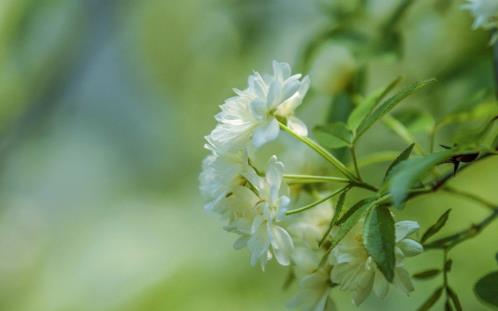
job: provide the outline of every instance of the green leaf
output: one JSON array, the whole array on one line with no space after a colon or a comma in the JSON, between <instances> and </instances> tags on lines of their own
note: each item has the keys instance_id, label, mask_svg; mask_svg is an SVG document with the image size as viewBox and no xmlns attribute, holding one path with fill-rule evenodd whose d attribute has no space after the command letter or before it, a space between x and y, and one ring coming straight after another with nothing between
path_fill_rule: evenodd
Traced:
<instances>
[{"instance_id":1,"label":"green leaf","mask_svg":"<svg viewBox=\"0 0 498 311\"><path fill-rule=\"evenodd\" d=\"M344 204L348 190L345 190L345 191L341 193L335 206L335 209L334 214L330 222L329 226L327 230L321 239L319 243L320 247L325 241L327 237L330 233L333 227L336 223L339 218L340 213L341 214Z\"/></svg>"},{"instance_id":2,"label":"green leaf","mask_svg":"<svg viewBox=\"0 0 498 311\"><path fill-rule=\"evenodd\" d=\"M326 148L331 149L335 149L350 146L352 142L353 136L352 132L345 124L341 122L337 122L321 126L317 126L314 130L315 135L319 143Z\"/></svg>"},{"instance_id":3,"label":"green leaf","mask_svg":"<svg viewBox=\"0 0 498 311\"><path fill-rule=\"evenodd\" d=\"M498 307L498 271L496 271L488 274L483 277L475 284L474 289L475 292L478 297L485 302L493 305Z\"/></svg>"},{"instance_id":4,"label":"green leaf","mask_svg":"<svg viewBox=\"0 0 498 311\"><path fill-rule=\"evenodd\" d=\"M431 296L416 310L421 311L426 311L428 310L438 301L441 296L443 291L443 287L439 287L439 288L435 290Z\"/></svg>"},{"instance_id":5,"label":"green leaf","mask_svg":"<svg viewBox=\"0 0 498 311\"><path fill-rule=\"evenodd\" d=\"M398 84L401 79L399 76L385 87L377 91L372 95L368 97L359 104L353 111L350 115L347 121L349 128L356 130L360 124L372 111L389 92Z\"/></svg>"},{"instance_id":6,"label":"green leaf","mask_svg":"<svg viewBox=\"0 0 498 311\"><path fill-rule=\"evenodd\" d=\"M386 171L384 178L384 181L388 180L390 176L390 174L393 168L401 162L405 160L407 160L411 153L415 144L410 144L406 149L401 152L395 160L391 163Z\"/></svg>"},{"instance_id":7,"label":"green leaf","mask_svg":"<svg viewBox=\"0 0 498 311\"><path fill-rule=\"evenodd\" d=\"M442 152L434 153L429 155L403 161L392 170L389 186L390 193L391 193L393 202L396 206L400 206L408 194L414 184L418 181L431 169L438 164L450 158L452 154L452 150L447 150Z\"/></svg>"},{"instance_id":8,"label":"green leaf","mask_svg":"<svg viewBox=\"0 0 498 311\"><path fill-rule=\"evenodd\" d=\"M332 222L334 225L338 218L339 220L339 216L341 213L343 208L347 193L347 191L344 191L339 197L337 202L334 214L332 220Z\"/></svg>"},{"instance_id":9,"label":"green leaf","mask_svg":"<svg viewBox=\"0 0 498 311\"><path fill-rule=\"evenodd\" d=\"M359 201L344 214L336 223L338 225L338 229L334 236L332 240L332 245L334 246L342 240L346 235L358 222L371 205L374 200L370 198L368 198Z\"/></svg>"},{"instance_id":10,"label":"green leaf","mask_svg":"<svg viewBox=\"0 0 498 311\"><path fill-rule=\"evenodd\" d=\"M451 259L449 259L445 262L444 267L444 271L446 272L450 272L452 268L453 262L453 260Z\"/></svg>"},{"instance_id":11,"label":"green leaf","mask_svg":"<svg viewBox=\"0 0 498 311\"><path fill-rule=\"evenodd\" d=\"M457 311L462 311L463 309L460 301L457 294L456 293L452 288L448 286L447 289L447 293L453 305Z\"/></svg>"},{"instance_id":12,"label":"green leaf","mask_svg":"<svg viewBox=\"0 0 498 311\"><path fill-rule=\"evenodd\" d=\"M369 211L365 219L363 235L364 244L369 254L377 265L388 281L392 282L394 278L395 256L395 227L393 218L388 208L384 204L373 208Z\"/></svg>"},{"instance_id":13,"label":"green leaf","mask_svg":"<svg viewBox=\"0 0 498 311\"><path fill-rule=\"evenodd\" d=\"M498 118L498 115L495 115L483 125L477 128L473 129L465 129L461 131L459 135L456 135L454 139L456 144L463 145L467 145L471 146L474 145L479 146L483 145L492 148L493 146L495 137L498 133L498 127L496 126Z\"/></svg>"},{"instance_id":14,"label":"green leaf","mask_svg":"<svg viewBox=\"0 0 498 311\"><path fill-rule=\"evenodd\" d=\"M336 224L338 225L343 224L347 220L360 209L364 207L368 204L374 201L374 199L370 198L366 198L361 200L356 203L350 208L337 220Z\"/></svg>"},{"instance_id":15,"label":"green leaf","mask_svg":"<svg viewBox=\"0 0 498 311\"><path fill-rule=\"evenodd\" d=\"M432 236L438 232L443 228L447 221L449 216L449 214L451 211L451 209L448 209L439 217L435 224L434 224L428 228L422 236L421 241L423 243Z\"/></svg>"},{"instance_id":16,"label":"green leaf","mask_svg":"<svg viewBox=\"0 0 498 311\"><path fill-rule=\"evenodd\" d=\"M366 132L374 123L388 113L398 104L407 97L414 93L418 90L431 84L436 81L433 79L415 83L396 94L385 101L381 104L373 111L364 118L358 127L356 139Z\"/></svg>"},{"instance_id":17,"label":"green leaf","mask_svg":"<svg viewBox=\"0 0 498 311\"><path fill-rule=\"evenodd\" d=\"M440 274L442 270L438 269L430 269L421 272L415 273L413 276L413 278L421 280L430 279Z\"/></svg>"}]
</instances>

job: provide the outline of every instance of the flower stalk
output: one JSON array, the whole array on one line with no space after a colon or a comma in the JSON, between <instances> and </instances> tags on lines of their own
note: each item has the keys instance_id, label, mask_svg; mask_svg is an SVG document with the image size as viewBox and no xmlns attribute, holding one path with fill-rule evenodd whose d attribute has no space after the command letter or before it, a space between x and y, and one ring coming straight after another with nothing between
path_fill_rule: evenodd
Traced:
<instances>
[{"instance_id":1,"label":"flower stalk","mask_svg":"<svg viewBox=\"0 0 498 311\"><path fill-rule=\"evenodd\" d=\"M288 183L293 184L303 184L326 183L332 182L345 183L350 183L350 180L346 178L337 177L331 176L324 176L306 175L302 175L284 174L284 178Z\"/></svg>"},{"instance_id":2,"label":"flower stalk","mask_svg":"<svg viewBox=\"0 0 498 311\"><path fill-rule=\"evenodd\" d=\"M333 166L337 169L350 180L354 182L360 182L357 178L344 164L328 151L317 143L308 137L302 136L296 133L284 124L281 122L279 122L280 128L287 132L289 134L309 147L313 150Z\"/></svg>"},{"instance_id":3,"label":"flower stalk","mask_svg":"<svg viewBox=\"0 0 498 311\"><path fill-rule=\"evenodd\" d=\"M286 211L285 215L291 215L303 212L323 203L337 195L343 192L350 187L346 186L335 191L321 199L299 208L287 211Z\"/></svg>"}]
</instances>

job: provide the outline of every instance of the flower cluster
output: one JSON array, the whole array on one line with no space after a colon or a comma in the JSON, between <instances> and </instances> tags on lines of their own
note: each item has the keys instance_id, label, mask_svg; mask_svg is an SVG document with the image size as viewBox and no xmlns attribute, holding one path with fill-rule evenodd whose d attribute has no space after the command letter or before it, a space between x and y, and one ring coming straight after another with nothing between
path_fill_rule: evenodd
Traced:
<instances>
[{"instance_id":1,"label":"flower cluster","mask_svg":"<svg viewBox=\"0 0 498 311\"><path fill-rule=\"evenodd\" d=\"M235 90L236 96L226 100L216 118L217 126L206 138L206 147L211 153L204 159L200 179L200 188L206 200L205 209L220 215L225 221L224 230L239 235L233 246L237 249L246 248L251 252L251 265L259 263L263 270L272 257L281 265L291 265L292 273L299 282L299 291L290 305L306 310L330 310L334 306L329 294L334 287L353 292L353 302L360 305L372 290L381 298L387 294L389 284L365 248L361 234L362 220L336 245L330 249L330 244L320 242L334 239L338 228L330 226L335 212L330 200L322 199L322 195L331 198L334 192L322 190L291 196L288 185L284 182L284 164L274 155L270 157L265 168L261 169L255 165L259 147L277 138L282 127L307 145L315 143L310 139L304 137L308 135L307 126L294 116L295 110L301 103L309 87L310 79L297 74L292 76L289 64L273 62L273 75L262 75L256 72L249 77L248 86L245 90ZM406 237L418 229L418 224L412 221L396 222L396 260L394 284L407 293L413 289L409 275L403 267L403 258L421 253L422 248L419 243ZM290 210L290 206L315 196L318 201L310 204L303 214L293 215L297 209ZM327 152L320 148L320 154Z\"/></svg>"},{"instance_id":2,"label":"flower cluster","mask_svg":"<svg viewBox=\"0 0 498 311\"><path fill-rule=\"evenodd\" d=\"M247 247L251 252L251 264L259 262L263 268L273 256L281 265L289 265L293 242L288 232L278 224L282 219L290 200L285 194L285 189L282 185L284 164L278 161L277 156L272 156L264 172L257 170L252 163L249 154L268 142L276 139L280 131L279 122L283 122L300 135L307 135L307 127L293 115L296 107L300 105L309 87L309 78L291 74L290 66L285 63L273 62L273 75L262 75L256 72L248 78L248 87L244 90L235 89L236 96L228 99L221 106L221 112L216 115L217 124L215 128L206 138L206 147L212 153L204 159L200 180L201 193L207 198L206 209L222 215L228 222L224 229L241 235L235 243L236 248Z\"/></svg>"},{"instance_id":3,"label":"flower cluster","mask_svg":"<svg viewBox=\"0 0 498 311\"><path fill-rule=\"evenodd\" d=\"M498 34L495 32L498 27L498 0L468 0L463 6L463 8L470 11L474 18L473 28L476 29L481 28L487 30L493 30L494 32L491 41L492 44L498 40Z\"/></svg>"}]
</instances>

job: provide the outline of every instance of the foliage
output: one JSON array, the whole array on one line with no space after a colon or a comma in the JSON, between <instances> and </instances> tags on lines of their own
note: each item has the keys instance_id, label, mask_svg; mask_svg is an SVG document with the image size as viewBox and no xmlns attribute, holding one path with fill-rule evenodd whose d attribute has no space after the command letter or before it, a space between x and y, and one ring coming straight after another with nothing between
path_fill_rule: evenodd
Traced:
<instances>
[{"instance_id":1,"label":"foliage","mask_svg":"<svg viewBox=\"0 0 498 311\"><path fill-rule=\"evenodd\" d=\"M498 154L498 134L494 129L497 118L496 101L488 98L477 106L439 116L423 109L402 108L402 103L413 97L422 96L429 98L439 90L441 81L431 78L399 87L403 79L397 78L375 92L365 92L367 63L379 55L394 54L398 60L403 58L402 43L403 34L397 29L401 20L414 1L403 1L378 30L383 36L367 35L348 22L362 14L362 7L336 16L345 24L318 35L305 49L301 62L306 68L318 48L328 40L346 42L343 47L328 50L345 59L342 75L334 58L319 57L320 65L330 66L331 76L320 75L317 90L334 93L327 117L309 133L305 124L295 117L313 80L299 75L291 76L289 64L273 62L273 74L261 75L257 73L250 76L247 88L225 102L216 118L217 126L206 138L211 155L205 160L200 186L207 198L207 208L223 216L228 223L227 229L240 235L237 247L247 246L252 255L252 264L258 257L263 268L273 256L282 265L291 265L291 275L299 275L300 261L293 259L293 247L304 248L318 258L311 273L299 279L301 292L297 304L313 310L323 310L329 303L329 294L336 287L353 293L353 302L360 305L372 291L384 298L390 285L395 285L407 293L414 289L409 275L400 262L425 250L438 249L443 253L442 267L429 269L412 275L417 280L431 279L442 275L443 281L418 309L427 310L445 296L445 310L462 310L462 304L458 295L449 284L448 275L452 270L453 261L448 258L451 249L476 236L498 217L498 206L476 196L450 187L447 183L462 171ZM419 229L418 222L409 220L396 221L398 211L419 196L432 194L439 191L445 191L480 203L492 212L481 222L459 232L434 240L448 222L451 209L446 210L432 225L425 229L420 242L408 237ZM263 145L276 143L282 131L320 156L328 167L329 175L287 174L285 161L280 164L282 181L270 168L265 170L254 164ZM374 183L364 178L358 160L357 149L381 123L406 143L384 170L381 182ZM476 292L485 302L494 303L491 289L496 279L492 272L476 283ZM233 176L223 171L217 172L213 161L224 161L235 158L239 168ZM451 125L455 134L445 144L435 147L438 131ZM286 182L293 185L293 199L304 197L304 205L284 195L275 203L278 192ZM334 213L324 217L310 215L329 205L338 197ZM235 191L241 185L248 188L256 195L251 204ZM267 179L275 198L265 198L266 191L252 175ZM355 188L366 191L353 205L347 201ZM303 239L307 225L320 233ZM219 183L219 188L228 189L219 193L211 190L213 181ZM298 224L297 229L290 226L278 214L289 216L289 222ZM478 121L477 130L468 130L467 123ZM307 214L317 218L309 225ZM266 226L267 233L258 230L262 223ZM421 135L430 146L420 143ZM242 211L230 212L248 204ZM354 53L357 58L357 64L351 58ZM216 180L218 174L224 174L221 180ZM336 188L335 183L343 183L342 187ZM235 202L223 204L235 197ZM353 30L343 31L349 25Z\"/></svg>"}]
</instances>

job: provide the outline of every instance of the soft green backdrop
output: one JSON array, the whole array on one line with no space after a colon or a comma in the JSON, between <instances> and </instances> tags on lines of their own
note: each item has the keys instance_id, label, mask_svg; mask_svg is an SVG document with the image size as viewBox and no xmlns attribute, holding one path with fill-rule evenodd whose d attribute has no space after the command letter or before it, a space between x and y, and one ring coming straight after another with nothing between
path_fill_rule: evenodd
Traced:
<instances>
[{"instance_id":1,"label":"soft green backdrop","mask_svg":"<svg viewBox=\"0 0 498 311\"><path fill-rule=\"evenodd\" d=\"M283 310L292 292L281 291L286 270L272 263L265 273L250 266L247 252L232 250L233 237L223 231L219 220L203 212L197 179L203 155L203 137L214 125L213 117L224 98L231 96L233 87L243 88L248 74L253 70L268 71L272 59L296 63L305 43L329 22L322 1L276 0L144 0L140 1L98 0L0 0L0 310L12 311ZM439 115L452 110L481 89L491 90L493 83L486 33L470 31L471 18L455 2L443 13L434 8L433 1L421 0L409 11L402 24L406 38L404 59L400 62L390 57L377 57L371 61L369 90L381 86L400 73L409 79L441 78L443 87L410 104L421 105ZM481 236L450 252L455 264L449 280L461 295L465 309L486 310L472 294L472 285L481 275L498 267L494 259L497 248L498 225L494 223ZM445 232L454 231L482 218L487 212L480 207L445 195L418 198L398 218L417 218L423 227L429 226L447 207L455 209ZM498 203L497 179L498 161L487 160L458 177L455 183ZM409 299L393 290L385 303L371 297L360 310L413 310L441 281L435 280L416 284L417 289ZM359 149L363 155L372 150L401 148L403 143L380 127ZM320 122L329 99L315 98L302 113L310 124ZM431 252L409 262L411 270L440 266L441 254ZM369 1L374 20L384 18L398 1ZM335 300L345 310L354 310L348 295L338 293ZM368 170L372 179L380 174L380 167Z\"/></svg>"}]
</instances>

